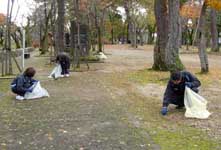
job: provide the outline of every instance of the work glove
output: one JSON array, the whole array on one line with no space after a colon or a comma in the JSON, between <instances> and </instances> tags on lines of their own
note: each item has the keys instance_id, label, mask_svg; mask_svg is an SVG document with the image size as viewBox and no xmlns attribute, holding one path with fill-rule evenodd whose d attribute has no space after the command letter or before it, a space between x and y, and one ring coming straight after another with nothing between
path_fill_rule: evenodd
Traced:
<instances>
[{"instance_id":1,"label":"work glove","mask_svg":"<svg viewBox=\"0 0 221 150\"><path fill-rule=\"evenodd\" d=\"M161 112L162 115L166 115L168 111L167 107L162 107Z\"/></svg>"},{"instance_id":2,"label":"work glove","mask_svg":"<svg viewBox=\"0 0 221 150\"><path fill-rule=\"evenodd\" d=\"M190 82L185 82L185 86L190 87L188 88L192 88L192 83Z\"/></svg>"}]
</instances>

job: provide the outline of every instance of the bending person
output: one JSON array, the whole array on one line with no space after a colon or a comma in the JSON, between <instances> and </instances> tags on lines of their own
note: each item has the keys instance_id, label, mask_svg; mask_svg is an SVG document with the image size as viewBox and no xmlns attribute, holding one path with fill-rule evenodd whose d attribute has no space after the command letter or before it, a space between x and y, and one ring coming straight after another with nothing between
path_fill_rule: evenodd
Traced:
<instances>
[{"instance_id":1,"label":"bending person","mask_svg":"<svg viewBox=\"0 0 221 150\"><path fill-rule=\"evenodd\" d=\"M19 100L24 100L24 96L26 92L32 92L32 91L34 87L34 84L38 81L33 79L33 78L36 72L34 68L32 67L30 67L26 69L23 74L20 75L13 80L11 84L11 89L13 93L17 94L16 99Z\"/></svg>"},{"instance_id":2,"label":"bending person","mask_svg":"<svg viewBox=\"0 0 221 150\"><path fill-rule=\"evenodd\" d=\"M67 53L63 52L62 52L58 54L56 58L56 62L60 64L62 69L61 76L62 77L66 76L67 77L71 76L69 75L70 63L70 59Z\"/></svg>"},{"instance_id":3,"label":"bending person","mask_svg":"<svg viewBox=\"0 0 221 150\"><path fill-rule=\"evenodd\" d=\"M168 105L171 104L177 105L177 107L175 108L179 109L184 107L184 98L185 86L189 87L190 88L197 93L198 93L198 88L201 84L199 80L193 75L189 72L185 71L179 71L172 73L169 81L168 82L166 90L164 94L163 103L162 110L161 108L161 113L162 115L166 115L168 111Z\"/></svg>"}]
</instances>

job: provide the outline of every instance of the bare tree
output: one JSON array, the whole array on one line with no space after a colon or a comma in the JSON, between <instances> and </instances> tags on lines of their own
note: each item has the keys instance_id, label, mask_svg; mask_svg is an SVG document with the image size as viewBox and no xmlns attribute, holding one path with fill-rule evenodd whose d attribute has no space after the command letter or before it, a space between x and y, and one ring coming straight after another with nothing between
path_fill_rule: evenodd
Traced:
<instances>
[{"instance_id":1,"label":"bare tree","mask_svg":"<svg viewBox=\"0 0 221 150\"><path fill-rule=\"evenodd\" d=\"M157 40L154 49L154 63L152 68L156 70L167 70L167 68L165 60L165 51L168 39L168 22L167 5L167 1L165 0L155 0L155 5L154 3L155 10L154 8L156 21L157 27Z\"/></svg>"},{"instance_id":2,"label":"bare tree","mask_svg":"<svg viewBox=\"0 0 221 150\"><path fill-rule=\"evenodd\" d=\"M218 52L219 50L218 41L218 37L217 22L217 14L216 10L212 9L210 10L211 22L211 30L212 44L211 50L214 52Z\"/></svg>"},{"instance_id":3,"label":"bare tree","mask_svg":"<svg viewBox=\"0 0 221 150\"><path fill-rule=\"evenodd\" d=\"M57 0L58 16L56 23L57 27L56 28L55 43L55 49L56 53L62 51L66 50L65 49L64 44L64 26L65 18L64 20L65 16L65 0Z\"/></svg>"},{"instance_id":4,"label":"bare tree","mask_svg":"<svg viewBox=\"0 0 221 150\"><path fill-rule=\"evenodd\" d=\"M14 3L14 0L8 0L7 13L7 20L6 27L5 42L5 46L4 46L6 51L5 62L5 74L12 74L13 72L12 67L11 52L11 20Z\"/></svg>"},{"instance_id":5,"label":"bare tree","mask_svg":"<svg viewBox=\"0 0 221 150\"><path fill-rule=\"evenodd\" d=\"M132 6L131 2L132 4L132 1L130 0L124 0L124 7L126 14L127 29L127 42L131 42L132 37L131 39L132 34L133 30L132 32L133 29L131 17L131 12L130 11L132 10L130 10Z\"/></svg>"},{"instance_id":6,"label":"bare tree","mask_svg":"<svg viewBox=\"0 0 221 150\"><path fill-rule=\"evenodd\" d=\"M166 62L167 66L170 71L178 70L182 70L184 67L179 57L179 50L181 34L181 22L179 12L180 4L179 0L170 0L168 1L169 15L169 33L168 37L169 37L166 48L166 56L165 54Z\"/></svg>"},{"instance_id":7,"label":"bare tree","mask_svg":"<svg viewBox=\"0 0 221 150\"><path fill-rule=\"evenodd\" d=\"M202 7L201 13L199 21L199 26L198 35L197 33L199 41L198 42L199 55L201 66L201 72L205 73L208 72L209 72L209 65L208 58L206 50L206 9L207 7L205 3L204 3Z\"/></svg>"}]
</instances>

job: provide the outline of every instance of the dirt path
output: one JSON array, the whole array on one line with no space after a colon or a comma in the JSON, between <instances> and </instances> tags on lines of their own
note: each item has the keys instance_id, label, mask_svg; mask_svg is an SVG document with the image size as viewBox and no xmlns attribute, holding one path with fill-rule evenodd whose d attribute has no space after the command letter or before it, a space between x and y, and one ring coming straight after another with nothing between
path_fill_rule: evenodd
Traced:
<instances>
[{"instance_id":1,"label":"dirt path","mask_svg":"<svg viewBox=\"0 0 221 150\"><path fill-rule=\"evenodd\" d=\"M52 97L40 100L18 102L13 100L15 98L9 91L1 102L0 109L1 114L0 117L0 149L18 150L44 150L70 150L129 150L157 150L166 148L157 137L156 132L161 135L160 131L171 123L186 124L183 133L189 125L203 129L208 130L208 126L213 125L210 129L212 134L215 129L218 133L216 136L218 139L221 132L219 127L220 121L217 117L221 115L219 109L208 121L188 120L183 117L182 112L172 114L164 118L159 113L162 95L165 87L154 83L142 86L127 80L127 74L142 69L151 67L152 63L152 51L140 49L136 50L117 47L106 47L105 53L107 53L108 59L103 63L90 64L91 69L86 72L72 72L70 78L65 78L54 81L47 78L53 66L48 65L48 61L46 57L33 57L27 62L27 66L35 66L38 72L36 79L42 80L42 86L48 90ZM194 62L198 68L196 57L188 54L182 56L186 64ZM205 95L212 91L214 92L218 89L213 86L208 88L210 92L203 88ZM221 105L210 105L211 110L220 108ZM213 64L220 63L220 56L214 56L216 60ZM220 95L216 93L212 99L217 102ZM165 130L175 130L177 126L173 125ZM208 141L202 138L201 141ZM174 149L169 146L168 149ZM158 88L158 92L154 91Z\"/></svg>"}]
</instances>

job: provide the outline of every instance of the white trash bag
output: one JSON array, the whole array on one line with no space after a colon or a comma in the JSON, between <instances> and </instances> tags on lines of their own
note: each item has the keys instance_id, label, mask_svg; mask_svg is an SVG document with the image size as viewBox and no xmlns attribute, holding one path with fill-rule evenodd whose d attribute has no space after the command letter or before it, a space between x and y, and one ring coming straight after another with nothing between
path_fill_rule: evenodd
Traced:
<instances>
[{"instance_id":1,"label":"white trash bag","mask_svg":"<svg viewBox=\"0 0 221 150\"><path fill-rule=\"evenodd\" d=\"M187 87L185 87L184 103L186 108L185 117L190 118L192 118L207 119L210 115L212 113L208 112L207 107L207 100L205 99L201 96L196 93L189 88Z\"/></svg>"},{"instance_id":2,"label":"white trash bag","mask_svg":"<svg viewBox=\"0 0 221 150\"><path fill-rule=\"evenodd\" d=\"M100 53L96 56L101 60L106 60L107 58L107 56L102 52L98 52Z\"/></svg>"},{"instance_id":3,"label":"white trash bag","mask_svg":"<svg viewBox=\"0 0 221 150\"><path fill-rule=\"evenodd\" d=\"M62 69L60 64L57 64L55 68L53 69L51 73L48 77L51 78L56 78L54 79L61 77L61 75Z\"/></svg>"},{"instance_id":4,"label":"white trash bag","mask_svg":"<svg viewBox=\"0 0 221 150\"><path fill-rule=\"evenodd\" d=\"M28 99L26 100L31 99L35 99L45 97L49 97L49 94L46 89L42 88L40 84L40 81L36 82L33 86L32 84L33 88L33 91L31 92L26 92L24 96L24 99Z\"/></svg>"}]
</instances>

